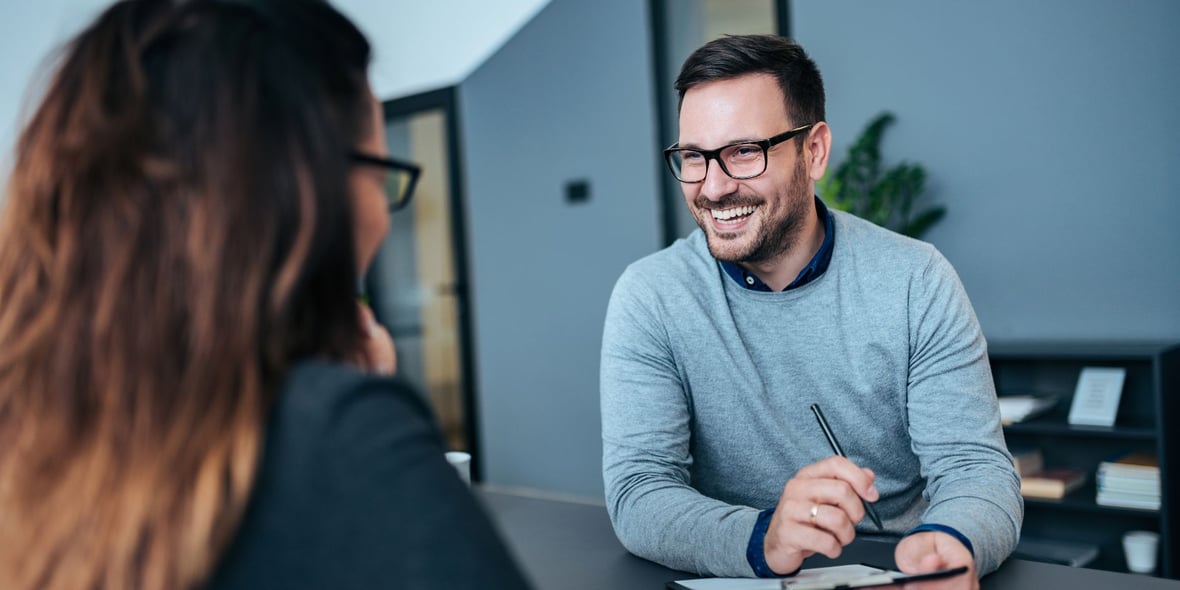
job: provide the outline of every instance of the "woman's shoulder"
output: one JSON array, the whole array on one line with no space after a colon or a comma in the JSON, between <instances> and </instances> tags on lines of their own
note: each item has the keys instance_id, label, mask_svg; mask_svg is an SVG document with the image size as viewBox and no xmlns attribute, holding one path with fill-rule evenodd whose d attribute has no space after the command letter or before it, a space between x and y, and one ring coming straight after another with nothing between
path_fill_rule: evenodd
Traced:
<instances>
[{"instance_id":1,"label":"woman's shoulder","mask_svg":"<svg viewBox=\"0 0 1180 590\"><path fill-rule=\"evenodd\" d=\"M320 360L299 362L290 372L276 400L266 427L266 446L263 474L285 479L329 479L328 487L350 486L358 472L367 472L372 465L405 468L426 456L441 455L446 449L428 401L413 387L402 379L370 374L344 364Z\"/></svg>"},{"instance_id":2,"label":"woman's shoulder","mask_svg":"<svg viewBox=\"0 0 1180 590\"><path fill-rule=\"evenodd\" d=\"M516 581L508 587L526 586L491 524L444 456L445 447L425 400L412 387L398 379L369 375L341 364L309 360L292 368L272 411L252 499L234 541L211 586L215 588L288 587L370 588L397 585L408 587L463 587L480 578L504 578Z\"/></svg>"},{"instance_id":3,"label":"woman's shoulder","mask_svg":"<svg viewBox=\"0 0 1180 590\"><path fill-rule=\"evenodd\" d=\"M385 426L425 423L432 424L434 419L430 408L425 399L410 385L401 379L370 374L344 364L323 360L307 360L298 363L289 371L272 410L268 430L272 431L291 426L302 432L316 432L320 434L345 427L347 432L363 429L367 422Z\"/></svg>"},{"instance_id":4,"label":"woman's shoulder","mask_svg":"<svg viewBox=\"0 0 1180 590\"><path fill-rule=\"evenodd\" d=\"M408 384L399 378L372 374L343 363L319 359L308 359L296 363L289 371L283 383L279 400L299 411L315 411L352 402L358 397L383 396L402 399L417 409L428 412L428 407L418 393Z\"/></svg>"}]
</instances>

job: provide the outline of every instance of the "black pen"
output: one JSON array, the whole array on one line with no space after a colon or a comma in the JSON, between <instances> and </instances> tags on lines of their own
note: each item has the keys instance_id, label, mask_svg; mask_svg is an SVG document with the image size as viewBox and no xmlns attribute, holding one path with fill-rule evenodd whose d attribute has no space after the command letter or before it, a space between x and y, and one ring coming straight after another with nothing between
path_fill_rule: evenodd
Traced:
<instances>
[{"instance_id":1,"label":"black pen","mask_svg":"<svg viewBox=\"0 0 1180 590\"><path fill-rule=\"evenodd\" d=\"M847 458L834 435L817 403L813 403L810 407L814 414L834 453L839 456ZM883 530L882 524L872 505L862 498L862 503L870 519L878 530Z\"/></svg>"}]
</instances>

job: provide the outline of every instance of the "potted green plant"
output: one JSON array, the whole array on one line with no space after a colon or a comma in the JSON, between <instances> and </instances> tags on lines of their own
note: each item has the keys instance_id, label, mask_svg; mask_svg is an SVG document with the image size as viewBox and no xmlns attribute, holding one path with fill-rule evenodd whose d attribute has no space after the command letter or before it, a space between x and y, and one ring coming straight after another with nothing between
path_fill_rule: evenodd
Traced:
<instances>
[{"instance_id":1,"label":"potted green plant","mask_svg":"<svg viewBox=\"0 0 1180 590\"><path fill-rule=\"evenodd\" d=\"M833 171L831 167L818 184L819 194L826 204L839 210L845 211L907 236L919 238L931 227L945 216L946 208L940 205L923 206L920 202L924 191L926 174L924 168L919 164L904 162L882 171L880 144L885 128L895 120L893 113L883 112L869 123L849 149L846 158Z\"/></svg>"}]
</instances>

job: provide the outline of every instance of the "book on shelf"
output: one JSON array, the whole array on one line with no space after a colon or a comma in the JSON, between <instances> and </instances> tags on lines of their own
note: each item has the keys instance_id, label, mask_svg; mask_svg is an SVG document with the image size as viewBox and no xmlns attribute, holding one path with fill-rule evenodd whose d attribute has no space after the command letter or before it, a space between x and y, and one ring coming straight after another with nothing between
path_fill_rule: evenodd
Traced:
<instances>
[{"instance_id":1,"label":"book on shelf","mask_svg":"<svg viewBox=\"0 0 1180 590\"><path fill-rule=\"evenodd\" d=\"M1161 502L1161 490L1158 458L1154 453L1141 451L1127 454L1117 458L1100 463L1096 474L1097 490L1096 503L1101 505L1151 510L1159 510Z\"/></svg>"},{"instance_id":2,"label":"book on shelf","mask_svg":"<svg viewBox=\"0 0 1180 590\"><path fill-rule=\"evenodd\" d=\"M1081 470L1065 468L1055 468L1041 471L1039 474L1021 477L1021 494L1026 497L1048 499L1060 499L1070 492L1082 486L1086 480L1087 473Z\"/></svg>"},{"instance_id":3,"label":"book on shelf","mask_svg":"<svg viewBox=\"0 0 1180 590\"><path fill-rule=\"evenodd\" d=\"M1012 456L1014 466L1018 475L1022 477L1035 475L1042 471L1043 467L1043 454L1039 448L1011 448L1010 452Z\"/></svg>"},{"instance_id":4,"label":"book on shelf","mask_svg":"<svg viewBox=\"0 0 1180 590\"><path fill-rule=\"evenodd\" d=\"M1022 536L1019 541L1013 553L1013 557L1034 561L1064 565L1075 567L1085 567L1094 561L1098 555L1099 549L1096 545Z\"/></svg>"},{"instance_id":5,"label":"book on shelf","mask_svg":"<svg viewBox=\"0 0 1180 590\"><path fill-rule=\"evenodd\" d=\"M1129 477L1159 478L1159 465L1158 458L1155 453L1147 451L1138 451L1129 453L1115 459L1101 462L1099 466L1099 471L1108 474Z\"/></svg>"},{"instance_id":6,"label":"book on shelf","mask_svg":"<svg viewBox=\"0 0 1180 590\"><path fill-rule=\"evenodd\" d=\"M1001 420L1002 425L1008 425L1034 417L1044 413L1051 409L1057 402L1057 397L1053 396L1021 395L1007 395L998 397Z\"/></svg>"},{"instance_id":7,"label":"book on shelf","mask_svg":"<svg viewBox=\"0 0 1180 590\"><path fill-rule=\"evenodd\" d=\"M1160 496L1161 492L1161 486L1159 478L1149 478L1113 476L1100 471L1097 475L1097 486L1099 491L1105 490L1128 493Z\"/></svg>"},{"instance_id":8,"label":"book on shelf","mask_svg":"<svg viewBox=\"0 0 1180 590\"><path fill-rule=\"evenodd\" d=\"M1116 507L1144 509L1145 510L1159 510L1161 503L1161 499L1159 494L1145 494L1105 489L1098 490L1095 502L1100 505Z\"/></svg>"}]
</instances>

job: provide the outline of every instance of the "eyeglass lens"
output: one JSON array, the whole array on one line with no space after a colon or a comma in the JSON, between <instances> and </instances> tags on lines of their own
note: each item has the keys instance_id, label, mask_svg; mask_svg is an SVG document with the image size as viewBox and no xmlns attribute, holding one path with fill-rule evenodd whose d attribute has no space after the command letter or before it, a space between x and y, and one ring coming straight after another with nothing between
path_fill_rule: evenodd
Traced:
<instances>
[{"instance_id":1,"label":"eyeglass lens","mask_svg":"<svg viewBox=\"0 0 1180 590\"><path fill-rule=\"evenodd\" d=\"M395 208L401 207L408 200L411 180L412 176L409 172L396 169L391 169L386 171L385 178L385 191L390 205Z\"/></svg>"},{"instance_id":2,"label":"eyeglass lens","mask_svg":"<svg viewBox=\"0 0 1180 590\"><path fill-rule=\"evenodd\" d=\"M736 179L749 178L762 174L766 167L765 150L758 144L738 144L723 148L717 155L724 173ZM679 180L687 182L699 182L705 178L708 166L708 158L700 152L691 150L674 150L669 157L674 172Z\"/></svg>"}]
</instances>

